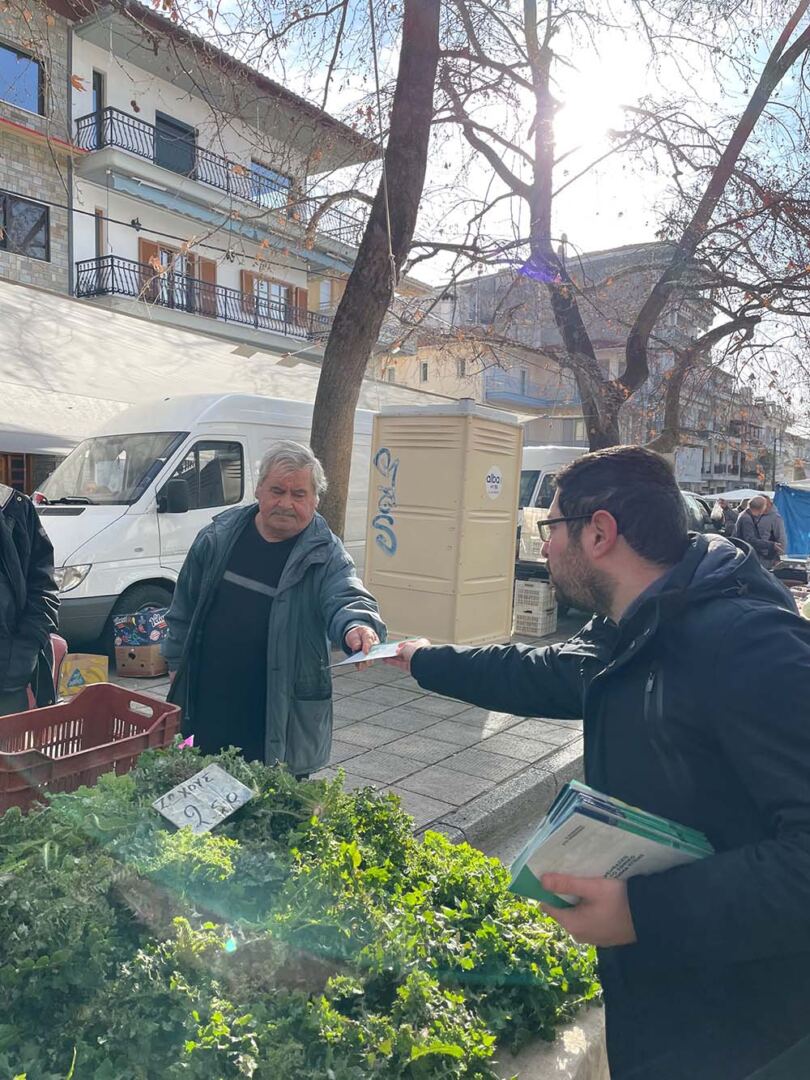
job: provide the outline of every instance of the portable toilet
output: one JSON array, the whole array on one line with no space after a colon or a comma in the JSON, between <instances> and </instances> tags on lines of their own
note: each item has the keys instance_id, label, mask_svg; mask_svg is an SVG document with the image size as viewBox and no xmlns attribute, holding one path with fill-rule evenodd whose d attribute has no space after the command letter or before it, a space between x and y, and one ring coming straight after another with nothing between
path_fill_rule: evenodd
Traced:
<instances>
[{"instance_id":1,"label":"portable toilet","mask_svg":"<svg viewBox=\"0 0 810 1080\"><path fill-rule=\"evenodd\" d=\"M373 419L365 582L378 601L392 637L425 636L436 642L472 644L509 640L511 632L512 598L523 429L515 416L465 399L449 405L383 408Z\"/></svg>"}]
</instances>

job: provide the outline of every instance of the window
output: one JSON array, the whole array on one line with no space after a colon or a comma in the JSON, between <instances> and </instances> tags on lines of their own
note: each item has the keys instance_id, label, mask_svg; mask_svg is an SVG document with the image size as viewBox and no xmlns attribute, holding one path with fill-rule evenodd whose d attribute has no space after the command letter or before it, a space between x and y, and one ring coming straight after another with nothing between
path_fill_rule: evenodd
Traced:
<instances>
[{"instance_id":1,"label":"window","mask_svg":"<svg viewBox=\"0 0 810 1080\"><path fill-rule=\"evenodd\" d=\"M576 443L584 441L587 439L585 420L576 420L574 426L574 439Z\"/></svg>"},{"instance_id":2,"label":"window","mask_svg":"<svg viewBox=\"0 0 810 1080\"><path fill-rule=\"evenodd\" d=\"M7 473L8 478L7 482L9 486L18 491L22 492L26 492L26 459L25 455L19 454L9 454L7 460L8 464Z\"/></svg>"},{"instance_id":3,"label":"window","mask_svg":"<svg viewBox=\"0 0 810 1080\"><path fill-rule=\"evenodd\" d=\"M236 504L241 501L244 488L244 476L242 447L239 443L206 441L195 444L174 473L172 479L183 479L187 485L190 510L216 507Z\"/></svg>"},{"instance_id":4,"label":"window","mask_svg":"<svg viewBox=\"0 0 810 1080\"><path fill-rule=\"evenodd\" d=\"M174 118L160 112L156 112L154 146L154 159L156 164L182 175L189 176L194 175L196 160L196 132L194 128Z\"/></svg>"},{"instance_id":5,"label":"window","mask_svg":"<svg viewBox=\"0 0 810 1080\"><path fill-rule=\"evenodd\" d=\"M45 206L13 195L0 192L0 249L20 255L45 261L50 261L49 242L49 209Z\"/></svg>"},{"instance_id":6,"label":"window","mask_svg":"<svg viewBox=\"0 0 810 1080\"><path fill-rule=\"evenodd\" d=\"M83 441L60 464L40 489L49 502L68 502L127 505L135 503L163 468L171 454L177 449L184 436L177 432L164 433L146 433L96 437Z\"/></svg>"},{"instance_id":7,"label":"window","mask_svg":"<svg viewBox=\"0 0 810 1080\"><path fill-rule=\"evenodd\" d=\"M105 241L105 217L103 208L96 207L94 213L94 250L96 259L101 258L105 253L106 244Z\"/></svg>"},{"instance_id":8,"label":"window","mask_svg":"<svg viewBox=\"0 0 810 1080\"><path fill-rule=\"evenodd\" d=\"M266 316L282 319L286 317L286 308L290 301L291 287L282 283L262 278L256 278L255 285L255 291L258 302L259 313Z\"/></svg>"},{"instance_id":9,"label":"window","mask_svg":"<svg viewBox=\"0 0 810 1080\"><path fill-rule=\"evenodd\" d=\"M41 63L29 55L4 44L0 44L0 98L6 102L33 113L45 116L44 73Z\"/></svg>"},{"instance_id":10,"label":"window","mask_svg":"<svg viewBox=\"0 0 810 1080\"><path fill-rule=\"evenodd\" d=\"M385 373L387 382L393 385L396 381L396 369L392 367L387 368Z\"/></svg>"},{"instance_id":11,"label":"window","mask_svg":"<svg viewBox=\"0 0 810 1080\"><path fill-rule=\"evenodd\" d=\"M420 382L424 383L428 381L429 373L429 369L428 362L424 361L420 363Z\"/></svg>"},{"instance_id":12,"label":"window","mask_svg":"<svg viewBox=\"0 0 810 1080\"><path fill-rule=\"evenodd\" d=\"M251 164L251 196L252 200L264 206L279 208L287 207L292 186L292 178L273 169L254 159ZM292 214L292 208L288 211Z\"/></svg>"},{"instance_id":13,"label":"window","mask_svg":"<svg viewBox=\"0 0 810 1080\"><path fill-rule=\"evenodd\" d=\"M556 489L556 474L546 473L543 477L540 486L534 505L539 508L549 509L552 503Z\"/></svg>"},{"instance_id":14,"label":"window","mask_svg":"<svg viewBox=\"0 0 810 1080\"><path fill-rule=\"evenodd\" d=\"M331 310L332 304L332 298L331 281L327 279L320 282L319 287L319 307L322 312L327 312Z\"/></svg>"},{"instance_id":15,"label":"window","mask_svg":"<svg viewBox=\"0 0 810 1080\"><path fill-rule=\"evenodd\" d=\"M105 105L105 94L104 73L94 70L92 74L92 112L95 118L95 125L96 145L99 149L105 145L103 125L103 112Z\"/></svg>"},{"instance_id":16,"label":"window","mask_svg":"<svg viewBox=\"0 0 810 1080\"><path fill-rule=\"evenodd\" d=\"M153 284L156 298L164 306L188 310L191 300L191 295L188 285L189 270L192 257L161 246L158 250L158 257L161 267L165 268L165 272L157 276Z\"/></svg>"},{"instance_id":17,"label":"window","mask_svg":"<svg viewBox=\"0 0 810 1080\"><path fill-rule=\"evenodd\" d=\"M466 359L457 359L456 362L457 378L464 378L466 375Z\"/></svg>"},{"instance_id":18,"label":"window","mask_svg":"<svg viewBox=\"0 0 810 1080\"><path fill-rule=\"evenodd\" d=\"M520 393L522 396L526 396L527 390L528 377L528 373L526 369L521 369L520 374Z\"/></svg>"}]
</instances>

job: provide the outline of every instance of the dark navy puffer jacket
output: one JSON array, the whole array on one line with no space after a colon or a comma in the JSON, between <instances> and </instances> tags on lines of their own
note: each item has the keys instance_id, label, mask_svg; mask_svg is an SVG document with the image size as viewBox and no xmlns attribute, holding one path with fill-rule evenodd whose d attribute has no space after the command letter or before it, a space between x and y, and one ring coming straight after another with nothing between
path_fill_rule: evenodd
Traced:
<instances>
[{"instance_id":1,"label":"dark navy puffer jacket","mask_svg":"<svg viewBox=\"0 0 810 1080\"><path fill-rule=\"evenodd\" d=\"M618 625L596 618L569 642L539 649L521 646L477 648L431 647L416 652L411 671L421 686L488 708L523 715L584 719L586 781L597 789L707 833L717 854L696 863L628 882L628 895L638 941L633 946L600 950L600 971L605 993L611 1080L742 1080L810 1033L810 623L799 617L789 593L761 565L749 546L720 537L692 536L684 560L638 601Z\"/></svg>"}]
</instances>

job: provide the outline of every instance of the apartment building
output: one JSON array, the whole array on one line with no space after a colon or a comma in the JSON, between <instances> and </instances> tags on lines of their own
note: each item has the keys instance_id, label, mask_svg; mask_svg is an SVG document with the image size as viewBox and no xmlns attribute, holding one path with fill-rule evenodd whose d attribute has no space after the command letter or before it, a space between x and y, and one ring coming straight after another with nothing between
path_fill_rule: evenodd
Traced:
<instances>
[{"instance_id":1,"label":"apartment building","mask_svg":"<svg viewBox=\"0 0 810 1080\"><path fill-rule=\"evenodd\" d=\"M95 11L74 23L72 103L77 151L73 220L76 296L183 326L228 336L280 352L318 350L328 333L333 312L352 266L365 221L361 211L332 207L321 214L312 190L322 176L373 158L378 150L369 141L279 84L189 34L153 10L128 0Z\"/></svg>"},{"instance_id":2,"label":"apartment building","mask_svg":"<svg viewBox=\"0 0 810 1080\"><path fill-rule=\"evenodd\" d=\"M139 316L240 340L276 352L295 350L318 358L355 257L368 210L362 202L323 205L324 179L380 156L377 145L277 82L239 62L136 0L39 0L30 4L11 0L0 11L0 274L13 282L44 287ZM406 281L404 291L420 286Z\"/></svg>"},{"instance_id":3,"label":"apartment building","mask_svg":"<svg viewBox=\"0 0 810 1080\"><path fill-rule=\"evenodd\" d=\"M12 280L64 292L69 288L70 268L69 203L72 163L72 147L69 84L71 23L63 8L8 4L0 6L0 275Z\"/></svg>"},{"instance_id":4,"label":"apartment building","mask_svg":"<svg viewBox=\"0 0 810 1080\"><path fill-rule=\"evenodd\" d=\"M137 0L11 0L0 6L0 279L15 286L39 288L69 296L76 303L231 342L237 357L261 356L318 362L354 261L368 214L366 204L324 201L329 181L342 187L345 172L379 157L379 146L269 77L244 65ZM18 432L13 439L0 423L0 481L28 490L54 464L51 449ZM427 292L418 282L405 281L401 292ZM394 339L397 326L384 326L381 341ZM46 333L31 318L27 333ZM47 430L43 417L35 418L36 431ZM96 332L98 320L85 320L89 332ZM32 381L48 373L31 371ZM31 300L31 312L43 310Z\"/></svg>"}]
</instances>

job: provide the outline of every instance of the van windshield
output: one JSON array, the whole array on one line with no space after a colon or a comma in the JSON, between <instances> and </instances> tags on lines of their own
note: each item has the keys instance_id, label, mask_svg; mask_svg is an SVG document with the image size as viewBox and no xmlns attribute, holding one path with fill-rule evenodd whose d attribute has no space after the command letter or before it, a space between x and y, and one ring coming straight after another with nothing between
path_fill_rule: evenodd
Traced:
<instances>
[{"instance_id":1,"label":"van windshield","mask_svg":"<svg viewBox=\"0 0 810 1080\"><path fill-rule=\"evenodd\" d=\"M117 505L130 505L137 501L186 435L181 432L158 432L100 436L83 441L60 464L39 490L49 503L67 503Z\"/></svg>"}]
</instances>

